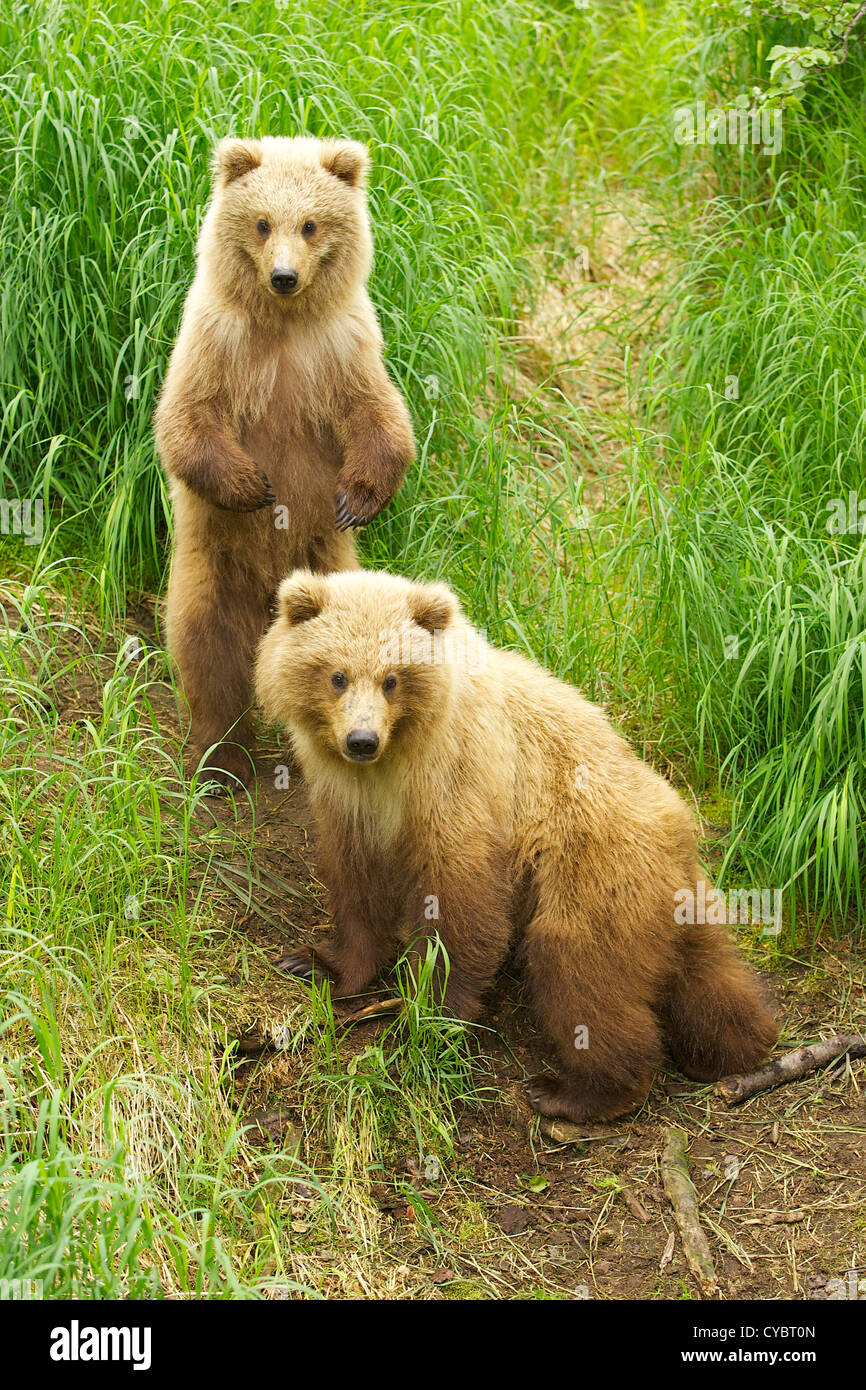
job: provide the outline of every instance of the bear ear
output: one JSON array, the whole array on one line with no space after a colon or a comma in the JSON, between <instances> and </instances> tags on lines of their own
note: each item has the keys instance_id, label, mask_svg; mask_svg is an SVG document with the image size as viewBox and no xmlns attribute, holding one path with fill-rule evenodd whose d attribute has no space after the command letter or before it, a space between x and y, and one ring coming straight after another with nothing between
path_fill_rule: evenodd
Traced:
<instances>
[{"instance_id":1,"label":"bear ear","mask_svg":"<svg viewBox=\"0 0 866 1390\"><path fill-rule=\"evenodd\" d=\"M369 164L369 155L365 146L356 141L326 141L322 143L321 162L325 169L343 182L354 188L363 188Z\"/></svg>"},{"instance_id":2,"label":"bear ear","mask_svg":"<svg viewBox=\"0 0 866 1390\"><path fill-rule=\"evenodd\" d=\"M292 626L308 621L318 616L325 604L325 589L323 577L306 570L297 571L282 582L278 592L277 601L277 610Z\"/></svg>"},{"instance_id":3,"label":"bear ear","mask_svg":"<svg viewBox=\"0 0 866 1390\"><path fill-rule=\"evenodd\" d=\"M214 180L218 187L226 187L233 182L261 165L263 157L262 145L258 141L229 138L221 141L216 148L213 161Z\"/></svg>"},{"instance_id":4,"label":"bear ear","mask_svg":"<svg viewBox=\"0 0 866 1390\"><path fill-rule=\"evenodd\" d=\"M460 612L458 600L451 590L444 584L413 586L410 597L410 609L413 620L421 627L431 633L447 628Z\"/></svg>"}]
</instances>

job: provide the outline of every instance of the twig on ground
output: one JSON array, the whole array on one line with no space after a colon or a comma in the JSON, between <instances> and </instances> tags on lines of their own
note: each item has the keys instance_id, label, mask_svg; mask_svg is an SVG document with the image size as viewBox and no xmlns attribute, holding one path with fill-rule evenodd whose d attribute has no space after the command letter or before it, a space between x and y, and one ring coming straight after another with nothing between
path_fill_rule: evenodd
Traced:
<instances>
[{"instance_id":1,"label":"twig on ground","mask_svg":"<svg viewBox=\"0 0 866 1390\"><path fill-rule=\"evenodd\" d=\"M621 1189L621 1197L625 1205L632 1215L643 1224L647 1224L651 1219L646 1209L635 1194L625 1187Z\"/></svg>"},{"instance_id":2,"label":"twig on ground","mask_svg":"<svg viewBox=\"0 0 866 1390\"><path fill-rule=\"evenodd\" d=\"M712 1257L706 1237L700 1223L696 1190L689 1174L685 1132L677 1128L669 1128L662 1159L662 1172L665 1191L672 1205L687 1262L698 1281L702 1293L707 1296L718 1294L718 1286Z\"/></svg>"},{"instance_id":3,"label":"twig on ground","mask_svg":"<svg viewBox=\"0 0 866 1390\"><path fill-rule=\"evenodd\" d=\"M738 1104L755 1095L806 1076L844 1055L855 1058L866 1056L866 1035L851 1034L835 1036L811 1045L805 1045L771 1062L751 1073L734 1075L724 1078L717 1083L716 1090L728 1105Z\"/></svg>"},{"instance_id":4,"label":"twig on ground","mask_svg":"<svg viewBox=\"0 0 866 1390\"><path fill-rule=\"evenodd\" d=\"M787 1212L765 1212L743 1217L743 1224L753 1226L768 1226L784 1224L796 1224L804 1220L806 1215L805 1211L801 1209L793 1209Z\"/></svg>"},{"instance_id":5,"label":"twig on ground","mask_svg":"<svg viewBox=\"0 0 866 1390\"><path fill-rule=\"evenodd\" d=\"M348 1027L371 1018L390 1015L398 1013L403 1006L404 1000L399 997L394 997L375 1002L360 1009L339 1020L342 1026Z\"/></svg>"}]
</instances>

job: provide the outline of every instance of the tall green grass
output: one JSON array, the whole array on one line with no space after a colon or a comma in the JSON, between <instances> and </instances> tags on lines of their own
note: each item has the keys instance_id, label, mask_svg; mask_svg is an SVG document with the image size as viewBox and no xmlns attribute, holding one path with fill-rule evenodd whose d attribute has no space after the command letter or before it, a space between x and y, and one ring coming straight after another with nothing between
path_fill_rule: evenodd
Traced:
<instances>
[{"instance_id":1,"label":"tall green grass","mask_svg":"<svg viewBox=\"0 0 866 1390\"><path fill-rule=\"evenodd\" d=\"M860 97L866 64L859 53L842 73L815 86L803 114L784 113L784 148L771 169L750 151L718 147L712 152L718 191L687 238L688 261L672 298L672 318L651 367L646 422L622 540L610 548L611 563L644 576L630 591L626 621L631 632L642 633L645 679L671 693L664 715L700 780L717 776L733 797L733 832L725 865L757 883L769 876L814 923L832 919L839 931L864 919L866 874L861 844L866 805L866 513L851 510L866 499L862 465L866 395L866 257L860 228L866 183L866 119ZM668 462L659 472L659 444Z\"/></svg>"},{"instance_id":2,"label":"tall green grass","mask_svg":"<svg viewBox=\"0 0 866 1390\"><path fill-rule=\"evenodd\" d=\"M274 1187L291 1188L302 1170L279 1158L250 1178L242 1122L229 1105L229 1052L225 973L210 900L210 861L233 852L232 839L213 842L199 822L202 792L186 787L177 754L166 746L148 696L153 680L163 675L161 654L110 656L100 638L74 622L75 608L88 594L65 589L57 576L51 590L34 586L5 596L5 621L0 633L0 842L2 846L2 930L0 934L0 1181L4 1215L0 1237L0 1278L30 1281L46 1297L250 1296L265 1279L267 1259L254 1222L255 1205ZM87 703L78 718L69 718L69 702Z\"/></svg>"}]
</instances>

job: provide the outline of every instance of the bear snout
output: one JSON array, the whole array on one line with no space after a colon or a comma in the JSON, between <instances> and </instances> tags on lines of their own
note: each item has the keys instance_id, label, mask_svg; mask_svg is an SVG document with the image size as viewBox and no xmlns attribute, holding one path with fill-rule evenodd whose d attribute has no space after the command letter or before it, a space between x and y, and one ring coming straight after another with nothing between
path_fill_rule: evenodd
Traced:
<instances>
[{"instance_id":1,"label":"bear snout","mask_svg":"<svg viewBox=\"0 0 866 1390\"><path fill-rule=\"evenodd\" d=\"M348 755L355 761L364 761L372 759L378 750L380 740L378 735L374 730L359 728L350 731L346 736L345 744Z\"/></svg>"},{"instance_id":2,"label":"bear snout","mask_svg":"<svg viewBox=\"0 0 866 1390\"><path fill-rule=\"evenodd\" d=\"M289 267L275 267L271 273L270 278L271 286L276 293L283 295L292 294L298 286L299 276L297 270Z\"/></svg>"}]
</instances>

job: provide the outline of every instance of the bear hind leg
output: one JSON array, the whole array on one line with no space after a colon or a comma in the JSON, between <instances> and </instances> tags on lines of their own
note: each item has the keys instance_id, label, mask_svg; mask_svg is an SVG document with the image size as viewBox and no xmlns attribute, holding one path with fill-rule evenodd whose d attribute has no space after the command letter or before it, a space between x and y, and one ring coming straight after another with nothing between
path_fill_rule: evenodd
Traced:
<instances>
[{"instance_id":1,"label":"bear hind leg","mask_svg":"<svg viewBox=\"0 0 866 1390\"><path fill-rule=\"evenodd\" d=\"M253 777L252 669L255 650L268 620L267 596L239 583L233 586L204 576L198 585L185 587L179 582L170 586L167 604L167 620L170 651L178 667L191 718L190 749L197 765L204 761L203 774L229 789L248 785Z\"/></svg>"},{"instance_id":2,"label":"bear hind leg","mask_svg":"<svg viewBox=\"0 0 866 1390\"><path fill-rule=\"evenodd\" d=\"M522 949L525 979L537 1019L558 1053L559 1072L530 1077L525 1086L532 1106L545 1115L563 1117L577 1124L612 1119L639 1107L646 1098L663 1055L661 1032L651 1007L630 987L625 964L605 959L605 936L588 923L561 923L539 914L528 927Z\"/></svg>"},{"instance_id":3,"label":"bear hind leg","mask_svg":"<svg viewBox=\"0 0 866 1390\"><path fill-rule=\"evenodd\" d=\"M661 1012L662 1025L672 1057L683 1074L696 1081L709 1082L729 1074L750 1071L764 1061L775 1043L778 1029L757 978L746 963L740 959L723 925L699 924L687 926L678 967L670 981Z\"/></svg>"}]
</instances>

